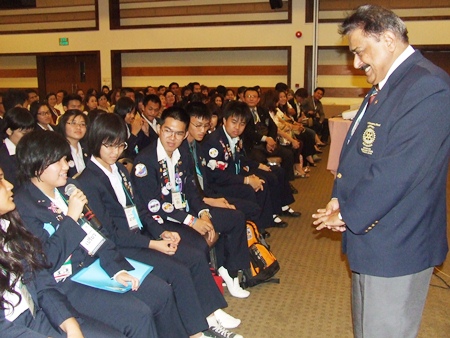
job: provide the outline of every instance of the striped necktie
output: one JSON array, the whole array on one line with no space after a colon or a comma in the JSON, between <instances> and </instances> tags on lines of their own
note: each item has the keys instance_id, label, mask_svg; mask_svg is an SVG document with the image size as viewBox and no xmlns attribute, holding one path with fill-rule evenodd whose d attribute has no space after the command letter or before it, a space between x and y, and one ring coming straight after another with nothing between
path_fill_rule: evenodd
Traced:
<instances>
[{"instance_id":1,"label":"striped necktie","mask_svg":"<svg viewBox=\"0 0 450 338\"><path fill-rule=\"evenodd\" d=\"M370 96L368 101L368 105L371 105L375 99L379 91L378 91L376 87L374 87L372 92Z\"/></svg>"}]
</instances>

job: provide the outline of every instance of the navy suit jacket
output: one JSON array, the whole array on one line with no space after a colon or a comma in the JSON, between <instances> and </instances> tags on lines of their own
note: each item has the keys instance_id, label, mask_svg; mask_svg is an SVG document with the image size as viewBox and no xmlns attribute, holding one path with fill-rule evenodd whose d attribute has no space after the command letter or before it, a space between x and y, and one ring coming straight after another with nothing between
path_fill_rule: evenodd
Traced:
<instances>
[{"instance_id":1,"label":"navy suit jacket","mask_svg":"<svg viewBox=\"0 0 450 338\"><path fill-rule=\"evenodd\" d=\"M206 138L202 144L204 150L206 167L207 179L210 184L217 190L220 190L219 186L235 184L244 184L245 168L252 169L257 168L259 164L246 158L244 149L240 148L240 152L236 154L234 159L227 149L229 145L228 139L222 126L218 128ZM217 166L217 163L225 163L226 167L221 166ZM239 167L239 176L236 172L236 167Z\"/></svg>"},{"instance_id":2,"label":"navy suit jacket","mask_svg":"<svg viewBox=\"0 0 450 338\"><path fill-rule=\"evenodd\" d=\"M139 153L135 160L133 169L131 175L132 181L135 191L135 200L142 221L149 224L154 223L152 216L156 215L160 217L165 221L173 219L181 223L185 220L188 215L196 217L199 211L209 207L202 201L202 197L199 193L190 168L191 161L185 152L180 151L181 156L178 162L178 169L180 177L182 181L182 193L185 195L188 202L189 208L177 209L173 207L171 194L165 195L162 192L164 186L163 169L157 158L157 142L153 142L152 144ZM154 238L158 238L161 233L167 229L160 225L148 229ZM156 212L149 212L148 205L150 201L160 205ZM136 176L136 165L144 166L144 169Z\"/></svg>"},{"instance_id":3,"label":"navy suit jacket","mask_svg":"<svg viewBox=\"0 0 450 338\"><path fill-rule=\"evenodd\" d=\"M416 51L401 64L391 75L363 116L354 134L350 137L351 130L361 112L361 108L350 129L343 147L332 196L338 198L342 216L347 225L347 231L343 233L343 250L348 256L351 269L359 273L387 277L400 276L415 273L444 262L448 250L446 230L446 185L450 145L450 78L445 72L435 66ZM361 107L365 106L369 98L366 97Z\"/></svg>"},{"instance_id":4,"label":"navy suit jacket","mask_svg":"<svg viewBox=\"0 0 450 338\"><path fill-rule=\"evenodd\" d=\"M111 276L122 270L132 270L133 268L117 250L113 242L107 239L98 251L94 257L89 256L85 250L81 248L80 243L86 235L82 227L70 217L65 216L59 208L55 207L48 197L44 194L31 182L27 182L21 186L15 194L15 201L17 209L28 230L41 240L43 244L45 253L49 262L52 266L49 272L53 273L59 269L68 257L72 254L72 263L73 275L77 272L84 266L88 266L94 262L96 258L100 258L100 263L103 269ZM104 226L101 231L105 237L110 236Z\"/></svg>"},{"instance_id":5,"label":"navy suit jacket","mask_svg":"<svg viewBox=\"0 0 450 338\"><path fill-rule=\"evenodd\" d=\"M78 313L71 305L62 291L58 287L52 276L45 270L41 270L36 273L33 279L26 283L27 289L33 299L36 309L42 308L46 316L52 325L57 329L61 323L71 317L79 317ZM4 310L0 310L0 328L2 333L2 337L15 337L34 338L41 335L34 331L22 325L17 325L13 322L9 322L5 317Z\"/></svg>"},{"instance_id":6,"label":"navy suit jacket","mask_svg":"<svg viewBox=\"0 0 450 338\"><path fill-rule=\"evenodd\" d=\"M16 161L16 156L14 155L10 155L6 146L3 142L0 147L0 166L3 170L5 178L16 187L17 185L17 171L18 167Z\"/></svg>"},{"instance_id":7,"label":"navy suit jacket","mask_svg":"<svg viewBox=\"0 0 450 338\"><path fill-rule=\"evenodd\" d=\"M94 210L97 217L103 226L107 227L108 231L112 236L113 241L120 247L131 247L148 248L150 240L151 239L139 233L135 233L129 230L128 222L123 208L117 199L115 192L108 177L105 174L95 163L89 161L84 170L77 179L81 189L85 194L89 201L89 206ZM127 169L120 163L116 163L119 171L126 179L125 186L130 197L133 198L133 190L131 187L131 181ZM132 202L126 193L127 205L131 205ZM153 223L157 223L153 219Z\"/></svg>"}]
</instances>

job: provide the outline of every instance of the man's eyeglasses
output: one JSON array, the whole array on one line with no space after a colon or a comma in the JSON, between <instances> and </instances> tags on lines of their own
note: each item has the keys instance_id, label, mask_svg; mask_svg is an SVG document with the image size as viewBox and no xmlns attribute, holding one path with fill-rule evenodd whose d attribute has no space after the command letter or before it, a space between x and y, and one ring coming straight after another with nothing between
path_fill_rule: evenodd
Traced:
<instances>
[{"instance_id":1,"label":"man's eyeglasses","mask_svg":"<svg viewBox=\"0 0 450 338\"><path fill-rule=\"evenodd\" d=\"M211 126L211 124L209 123L203 124L199 124L197 125L191 122L192 125L197 129L204 129L209 130Z\"/></svg>"},{"instance_id":2,"label":"man's eyeglasses","mask_svg":"<svg viewBox=\"0 0 450 338\"><path fill-rule=\"evenodd\" d=\"M47 116L51 115L51 113L47 111L48 112L38 112L37 115L43 116Z\"/></svg>"},{"instance_id":3,"label":"man's eyeglasses","mask_svg":"<svg viewBox=\"0 0 450 338\"><path fill-rule=\"evenodd\" d=\"M186 132L184 131L174 131L168 128L164 128L163 127L162 132L165 137L171 137L175 136L175 138L179 140L184 138L186 134Z\"/></svg>"}]
</instances>

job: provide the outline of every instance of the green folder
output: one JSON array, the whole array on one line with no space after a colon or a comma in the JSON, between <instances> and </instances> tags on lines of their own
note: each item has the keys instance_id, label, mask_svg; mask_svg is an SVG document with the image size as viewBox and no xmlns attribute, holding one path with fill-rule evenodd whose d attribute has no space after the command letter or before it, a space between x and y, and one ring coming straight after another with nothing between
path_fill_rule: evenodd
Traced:
<instances>
[{"instance_id":1,"label":"green folder","mask_svg":"<svg viewBox=\"0 0 450 338\"><path fill-rule=\"evenodd\" d=\"M128 287L123 285L110 278L109 276L100 265L100 261L98 258L96 261L87 267L82 269L78 273L71 277L72 281L88 286L108 291L119 293L124 293L131 290L131 283L128 283ZM153 266L148 265L128 258L125 259L134 267L134 270L128 271L129 274L139 279L140 283L141 284L148 274L153 270Z\"/></svg>"}]
</instances>

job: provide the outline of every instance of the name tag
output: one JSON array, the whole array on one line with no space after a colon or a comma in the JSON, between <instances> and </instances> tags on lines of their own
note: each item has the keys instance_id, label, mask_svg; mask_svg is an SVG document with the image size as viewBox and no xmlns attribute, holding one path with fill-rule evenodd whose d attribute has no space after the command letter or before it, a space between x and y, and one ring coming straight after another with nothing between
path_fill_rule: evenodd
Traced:
<instances>
[{"instance_id":1,"label":"name tag","mask_svg":"<svg viewBox=\"0 0 450 338\"><path fill-rule=\"evenodd\" d=\"M71 258L71 254L66 260L62 266L53 274L54 277L56 282L58 283L65 280L68 277L72 275L72 269Z\"/></svg>"},{"instance_id":2,"label":"name tag","mask_svg":"<svg viewBox=\"0 0 450 338\"><path fill-rule=\"evenodd\" d=\"M106 240L102 235L91 227L88 223L84 223L81 227L86 233L87 234L80 244L87 252L90 256L93 256L99 250L102 245Z\"/></svg>"},{"instance_id":3,"label":"name tag","mask_svg":"<svg viewBox=\"0 0 450 338\"><path fill-rule=\"evenodd\" d=\"M139 217L136 206L132 205L133 206L128 206L124 208L124 209L128 224L130 230L134 231L134 230L143 228L143 226Z\"/></svg>"},{"instance_id":4,"label":"name tag","mask_svg":"<svg viewBox=\"0 0 450 338\"><path fill-rule=\"evenodd\" d=\"M186 205L183 200L181 193L182 192L173 192L172 195L172 203L176 209L182 209L186 207Z\"/></svg>"}]
</instances>

